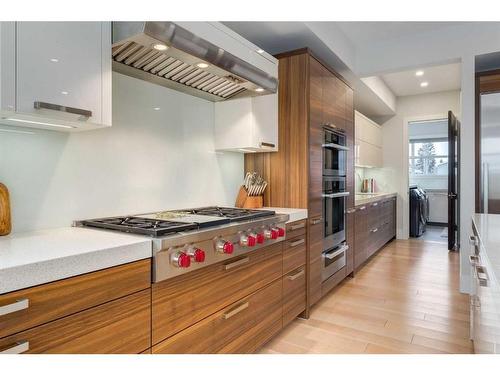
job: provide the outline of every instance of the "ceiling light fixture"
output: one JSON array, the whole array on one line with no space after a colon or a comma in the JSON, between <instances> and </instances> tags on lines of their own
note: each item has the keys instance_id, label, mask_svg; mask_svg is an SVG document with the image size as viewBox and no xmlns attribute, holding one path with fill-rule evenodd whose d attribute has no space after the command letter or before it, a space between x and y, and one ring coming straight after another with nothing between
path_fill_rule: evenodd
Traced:
<instances>
[{"instance_id":1,"label":"ceiling light fixture","mask_svg":"<svg viewBox=\"0 0 500 375\"><path fill-rule=\"evenodd\" d=\"M153 48L159 51L164 51L168 49L168 46L164 44L160 43L156 44L155 45L154 43Z\"/></svg>"},{"instance_id":2,"label":"ceiling light fixture","mask_svg":"<svg viewBox=\"0 0 500 375\"><path fill-rule=\"evenodd\" d=\"M156 111L158 111L162 108L158 107L155 107L153 109Z\"/></svg>"},{"instance_id":3,"label":"ceiling light fixture","mask_svg":"<svg viewBox=\"0 0 500 375\"><path fill-rule=\"evenodd\" d=\"M75 128L75 126L65 125L55 124L51 123L43 122L28 120L13 118L6 117L2 117L3 120L15 122L26 123L30 124L46 126L64 128L71 129Z\"/></svg>"},{"instance_id":4,"label":"ceiling light fixture","mask_svg":"<svg viewBox=\"0 0 500 375\"><path fill-rule=\"evenodd\" d=\"M424 75L424 71L423 70L420 70L416 71L415 75L418 76L422 76Z\"/></svg>"},{"instance_id":5,"label":"ceiling light fixture","mask_svg":"<svg viewBox=\"0 0 500 375\"><path fill-rule=\"evenodd\" d=\"M203 69L208 67L209 65L209 64L202 62L198 63L195 65L199 68Z\"/></svg>"},{"instance_id":6,"label":"ceiling light fixture","mask_svg":"<svg viewBox=\"0 0 500 375\"><path fill-rule=\"evenodd\" d=\"M56 58L51 58L50 61L54 63L56 63L60 61Z\"/></svg>"},{"instance_id":7,"label":"ceiling light fixture","mask_svg":"<svg viewBox=\"0 0 500 375\"><path fill-rule=\"evenodd\" d=\"M68 92L66 91L61 91L61 94L64 95L68 95Z\"/></svg>"},{"instance_id":8,"label":"ceiling light fixture","mask_svg":"<svg viewBox=\"0 0 500 375\"><path fill-rule=\"evenodd\" d=\"M256 50L257 53L261 54L265 52L264 50L259 48L259 49Z\"/></svg>"},{"instance_id":9,"label":"ceiling light fixture","mask_svg":"<svg viewBox=\"0 0 500 375\"><path fill-rule=\"evenodd\" d=\"M257 92L262 92L265 90L263 88L259 87L254 90Z\"/></svg>"},{"instance_id":10,"label":"ceiling light fixture","mask_svg":"<svg viewBox=\"0 0 500 375\"><path fill-rule=\"evenodd\" d=\"M428 86L428 82L421 82L420 85L422 87L427 87Z\"/></svg>"}]
</instances>

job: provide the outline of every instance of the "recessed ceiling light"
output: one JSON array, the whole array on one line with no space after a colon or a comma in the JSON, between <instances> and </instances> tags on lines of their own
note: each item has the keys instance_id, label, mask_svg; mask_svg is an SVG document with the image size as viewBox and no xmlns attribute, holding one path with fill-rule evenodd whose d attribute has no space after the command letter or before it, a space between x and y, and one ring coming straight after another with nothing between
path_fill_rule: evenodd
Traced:
<instances>
[{"instance_id":1,"label":"recessed ceiling light","mask_svg":"<svg viewBox=\"0 0 500 375\"><path fill-rule=\"evenodd\" d=\"M68 92L66 91L61 91L61 94L64 95L68 95Z\"/></svg>"},{"instance_id":2,"label":"recessed ceiling light","mask_svg":"<svg viewBox=\"0 0 500 375\"><path fill-rule=\"evenodd\" d=\"M421 82L420 85L422 87L427 87L428 86L428 82Z\"/></svg>"},{"instance_id":3,"label":"recessed ceiling light","mask_svg":"<svg viewBox=\"0 0 500 375\"><path fill-rule=\"evenodd\" d=\"M424 75L424 71L420 70L416 71L415 75L418 76L422 76Z\"/></svg>"},{"instance_id":4,"label":"recessed ceiling light","mask_svg":"<svg viewBox=\"0 0 500 375\"><path fill-rule=\"evenodd\" d=\"M153 109L156 111L158 111L162 108L158 107L155 107Z\"/></svg>"},{"instance_id":5,"label":"recessed ceiling light","mask_svg":"<svg viewBox=\"0 0 500 375\"><path fill-rule=\"evenodd\" d=\"M160 43L158 43L153 45L153 48L159 51L164 51L168 49L168 46L164 44Z\"/></svg>"},{"instance_id":6,"label":"recessed ceiling light","mask_svg":"<svg viewBox=\"0 0 500 375\"><path fill-rule=\"evenodd\" d=\"M54 63L60 62L59 61L59 59L55 58L51 58L50 61Z\"/></svg>"},{"instance_id":7,"label":"recessed ceiling light","mask_svg":"<svg viewBox=\"0 0 500 375\"><path fill-rule=\"evenodd\" d=\"M260 54L264 53L265 51L262 49L257 49L256 52Z\"/></svg>"},{"instance_id":8,"label":"recessed ceiling light","mask_svg":"<svg viewBox=\"0 0 500 375\"><path fill-rule=\"evenodd\" d=\"M259 87L254 90L257 92L262 92L265 90L263 88Z\"/></svg>"},{"instance_id":9,"label":"recessed ceiling light","mask_svg":"<svg viewBox=\"0 0 500 375\"><path fill-rule=\"evenodd\" d=\"M209 65L209 64L202 62L198 63L195 65L199 68L203 69L208 67Z\"/></svg>"}]
</instances>

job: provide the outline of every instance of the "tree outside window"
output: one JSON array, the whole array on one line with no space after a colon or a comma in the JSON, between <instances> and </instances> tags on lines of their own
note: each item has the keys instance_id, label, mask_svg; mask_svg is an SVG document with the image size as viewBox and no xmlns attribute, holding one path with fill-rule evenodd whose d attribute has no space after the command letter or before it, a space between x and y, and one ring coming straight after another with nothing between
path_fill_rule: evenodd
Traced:
<instances>
[{"instance_id":1,"label":"tree outside window","mask_svg":"<svg viewBox=\"0 0 500 375\"><path fill-rule=\"evenodd\" d=\"M418 139L410 140L409 155L409 171L410 175L420 176L433 175L448 175L448 144L446 139L428 139L424 140Z\"/></svg>"}]
</instances>

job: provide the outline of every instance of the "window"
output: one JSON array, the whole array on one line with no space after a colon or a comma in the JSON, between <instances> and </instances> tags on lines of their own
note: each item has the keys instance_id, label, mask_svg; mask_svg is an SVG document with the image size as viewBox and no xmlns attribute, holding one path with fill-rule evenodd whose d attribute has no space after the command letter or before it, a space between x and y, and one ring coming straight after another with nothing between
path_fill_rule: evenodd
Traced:
<instances>
[{"instance_id":1,"label":"window","mask_svg":"<svg viewBox=\"0 0 500 375\"><path fill-rule=\"evenodd\" d=\"M448 175L448 143L447 139L411 139L409 145L409 174L415 176L425 176Z\"/></svg>"}]
</instances>

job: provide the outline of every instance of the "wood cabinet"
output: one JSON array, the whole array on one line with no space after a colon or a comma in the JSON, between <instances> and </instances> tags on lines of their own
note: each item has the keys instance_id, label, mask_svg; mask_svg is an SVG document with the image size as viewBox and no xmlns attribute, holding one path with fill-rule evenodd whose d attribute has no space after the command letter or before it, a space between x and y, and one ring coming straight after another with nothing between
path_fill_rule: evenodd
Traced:
<instances>
[{"instance_id":1,"label":"wood cabinet","mask_svg":"<svg viewBox=\"0 0 500 375\"><path fill-rule=\"evenodd\" d=\"M381 126L376 123L359 112L355 111L355 165L360 166L379 167L383 167L382 146L382 131Z\"/></svg>"},{"instance_id":2,"label":"wood cabinet","mask_svg":"<svg viewBox=\"0 0 500 375\"><path fill-rule=\"evenodd\" d=\"M221 102L214 103L215 123L215 149L222 151L253 152L270 152L277 151L279 143L278 136L278 94L268 95L250 98L244 98Z\"/></svg>"},{"instance_id":3,"label":"wood cabinet","mask_svg":"<svg viewBox=\"0 0 500 375\"><path fill-rule=\"evenodd\" d=\"M18 291L0 295L0 351L36 353L140 353L151 346L151 264L150 259L139 261Z\"/></svg>"},{"instance_id":4,"label":"wood cabinet","mask_svg":"<svg viewBox=\"0 0 500 375\"><path fill-rule=\"evenodd\" d=\"M270 182L264 197L264 204L268 206L302 208L308 208L308 252L306 268L307 280L307 301L308 308L320 299L323 292L321 272L322 268L323 234L323 148L325 127L335 128L345 132L349 149L347 163L347 188L351 195L346 200L347 209L353 208L354 202L354 117L353 91L339 75L318 59L307 48L278 55L279 65L279 124L278 129L279 151L275 153L245 155L245 171L258 171ZM348 256L351 260L349 267L353 264L352 250L348 250ZM348 226L354 224L354 220L348 220ZM353 231L352 227L347 229L348 234ZM353 241L353 236L347 240L350 247L349 241Z\"/></svg>"},{"instance_id":5,"label":"wood cabinet","mask_svg":"<svg viewBox=\"0 0 500 375\"><path fill-rule=\"evenodd\" d=\"M1 54L3 63L0 81L7 81L2 86L2 115L6 123L16 125L45 128L51 130L88 130L111 125L112 108L111 93L111 22L1 22Z\"/></svg>"},{"instance_id":6,"label":"wood cabinet","mask_svg":"<svg viewBox=\"0 0 500 375\"><path fill-rule=\"evenodd\" d=\"M354 247L353 251L354 261L354 270L358 269L368 259L379 250L396 235L396 198L388 198L355 207L354 218L355 225L354 234Z\"/></svg>"},{"instance_id":7,"label":"wood cabinet","mask_svg":"<svg viewBox=\"0 0 500 375\"><path fill-rule=\"evenodd\" d=\"M262 289L246 297L211 315L156 345L152 349L152 353L173 353L177 354L188 353L245 353L252 352L263 344L262 337L269 339L282 327L282 289L281 278Z\"/></svg>"}]
</instances>

